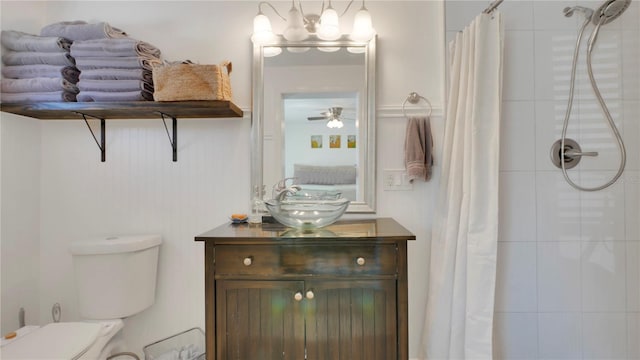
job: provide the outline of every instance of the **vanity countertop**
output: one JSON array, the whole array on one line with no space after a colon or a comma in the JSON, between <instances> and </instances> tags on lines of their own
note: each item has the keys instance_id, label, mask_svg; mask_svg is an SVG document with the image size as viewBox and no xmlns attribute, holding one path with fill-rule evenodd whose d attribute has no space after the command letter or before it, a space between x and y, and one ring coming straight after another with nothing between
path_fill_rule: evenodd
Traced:
<instances>
[{"instance_id":1,"label":"vanity countertop","mask_svg":"<svg viewBox=\"0 0 640 360\"><path fill-rule=\"evenodd\" d=\"M314 239L326 241L365 240L383 242L387 241L392 242L399 240L416 240L415 235L391 218L378 218L374 219L340 220L329 226L307 232L291 228L275 223L249 224L234 224L230 223L224 224L195 237L195 241L213 242L219 244L229 242L234 244L263 243L276 240L280 241L307 239Z\"/></svg>"}]
</instances>

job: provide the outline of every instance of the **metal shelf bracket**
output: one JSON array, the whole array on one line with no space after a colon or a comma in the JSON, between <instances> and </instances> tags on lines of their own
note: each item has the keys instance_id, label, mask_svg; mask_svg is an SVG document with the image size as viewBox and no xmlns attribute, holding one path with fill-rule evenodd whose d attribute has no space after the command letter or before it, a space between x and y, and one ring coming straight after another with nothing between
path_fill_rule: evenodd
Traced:
<instances>
[{"instance_id":1,"label":"metal shelf bracket","mask_svg":"<svg viewBox=\"0 0 640 360\"><path fill-rule=\"evenodd\" d=\"M177 123L177 117L161 112L156 112L161 115L164 126L172 148L173 158L173 162L177 162L177 142L178 138ZM165 117L166 115L172 119L172 137L170 134L167 125Z\"/></svg>"},{"instance_id":2,"label":"metal shelf bracket","mask_svg":"<svg viewBox=\"0 0 640 360\"><path fill-rule=\"evenodd\" d=\"M106 162L106 134L105 119L86 114L79 112L74 112L82 116L84 121L101 152L101 162ZM100 120L100 142L97 138L87 119L87 116Z\"/></svg>"}]
</instances>

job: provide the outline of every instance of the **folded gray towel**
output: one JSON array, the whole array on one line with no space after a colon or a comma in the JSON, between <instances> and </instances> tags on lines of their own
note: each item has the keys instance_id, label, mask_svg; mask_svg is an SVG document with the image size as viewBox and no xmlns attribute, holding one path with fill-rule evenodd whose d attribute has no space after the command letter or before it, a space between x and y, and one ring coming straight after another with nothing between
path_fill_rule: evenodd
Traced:
<instances>
[{"instance_id":1,"label":"folded gray towel","mask_svg":"<svg viewBox=\"0 0 640 360\"><path fill-rule=\"evenodd\" d=\"M77 102L108 102L131 101L153 101L153 94L144 90L142 91L118 92L87 91L81 91L77 96Z\"/></svg>"},{"instance_id":2,"label":"folded gray towel","mask_svg":"<svg viewBox=\"0 0 640 360\"><path fill-rule=\"evenodd\" d=\"M146 90L153 92L153 86L150 84L140 80L90 80L82 79L76 84L81 91L91 91L114 92L122 92Z\"/></svg>"},{"instance_id":3,"label":"folded gray towel","mask_svg":"<svg viewBox=\"0 0 640 360\"><path fill-rule=\"evenodd\" d=\"M2 30L0 37L0 42L6 49L16 51L49 52L69 52L72 41L62 37L45 37L12 30Z\"/></svg>"},{"instance_id":4,"label":"folded gray towel","mask_svg":"<svg viewBox=\"0 0 640 360\"><path fill-rule=\"evenodd\" d=\"M134 57L138 56L156 58L160 58L160 50L154 46L146 42L128 38L121 38L117 39L99 39L80 41L75 41L72 45L70 50L72 56L77 57Z\"/></svg>"},{"instance_id":5,"label":"folded gray towel","mask_svg":"<svg viewBox=\"0 0 640 360\"><path fill-rule=\"evenodd\" d=\"M15 51L7 50L2 56L2 62L6 65L33 65L37 64L54 65L60 65L71 66L75 65L75 60L68 52L41 52L19 51Z\"/></svg>"},{"instance_id":6,"label":"folded gray towel","mask_svg":"<svg viewBox=\"0 0 640 360\"><path fill-rule=\"evenodd\" d=\"M54 36L67 38L73 41L80 40L84 40L108 38L122 38L127 36L126 33L119 29L110 26L108 23L104 22L90 24L84 21L68 21L64 22L54 23L41 28L40 36Z\"/></svg>"},{"instance_id":7,"label":"folded gray towel","mask_svg":"<svg viewBox=\"0 0 640 360\"><path fill-rule=\"evenodd\" d=\"M82 71L93 69L115 68L116 69L139 69L152 70L154 65L159 65L163 63L159 59L140 57L116 57L112 58L94 57L80 57L76 59L76 67Z\"/></svg>"},{"instance_id":8,"label":"folded gray towel","mask_svg":"<svg viewBox=\"0 0 640 360\"><path fill-rule=\"evenodd\" d=\"M430 126L430 119L427 117L410 117L407 122L405 142L404 146L405 154L405 165L409 181L412 183L414 179L420 179L427 181L431 178L433 159L433 141Z\"/></svg>"},{"instance_id":9,"label":"folded gray towel","mask_svg":"<svg viewBox=\"0 0 640 360\"><path fill-rule=\"evenodd\" d=\"M59 77L57 78L38 78L16 79L8 79L6 78L0 79L0 88L2 93L18 93L41 92L66 91L77 94L79 90L77 86L66 80Z\"/></svg>"},{"instance_id":10,"label":"folded gray towel","mask_svg":"<svg viewBox=\"0 0 640 360\"><path fill-rule=\"evenodd\" d=\"M46 65L38 64L36 65L25 65L3 66L1 68L2 75L6 78L18 79L31 78L46 77L53 78L60 77L74 84L78 82L80 71L74 66Z\"/></svg>"},{"instance_id":11,"label":"folded gray towel","mask_svg":"<svg viewBox=\"0 0 640 360\"><path fill-rule=\"evenodd\" d=\"M103 68L100 69L87 69L82 71L80 75L80 79L97 80L140 80L152 83L152 70L145 70L141 68L135 69L125 69Z\"/></svg>"},{"instance_id":12,"label":"folded gray towel","mask_svg":"<svg viewBox=\"0 0 640 360\"><path fill-rule=\"evenodd\" d=\"M71 93L66 91L53 91L51 92L37 92L15 93L0 93L0 101L3 103L22 103L45 102L76 102L76 94Z\"/></svg>"}]
</instances>

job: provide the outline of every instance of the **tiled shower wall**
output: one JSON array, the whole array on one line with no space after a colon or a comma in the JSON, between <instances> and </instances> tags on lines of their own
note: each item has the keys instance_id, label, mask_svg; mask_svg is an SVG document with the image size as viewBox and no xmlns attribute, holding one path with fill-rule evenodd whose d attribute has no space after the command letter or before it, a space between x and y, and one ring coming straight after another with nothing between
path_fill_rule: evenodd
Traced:
<instances>
[{"instance_id":1,"label":"tiled shower wall","mask_svg":"<svg viewBox=\"0 0 640 360\"><path fill-rule=\"evenodd\" d=\"M580 192L567 185L560 171L551 164L549 157L551 144L560 137L568 97L571 62L577 32L584 18L578 15L568 18L563 15L563 8L576 5L598 8L602 1L527 1L505 0L500 9L505 25L505 42L503 102L503 122L501 138L500 219L495 327L495 359L640 359L640 9L640 1L633 0L631 6L620 18L603 27L594 55L594 73L612 114L623 135L628 156L626 169L621 179L611 187L598 192ZM599 151L597 158L586 158L569 174L574 181L585 186L594 186L607 181L617 170L619 159L618 150L591 89L586 72L583 43L576 83L576 99L568 133L581 144L583 151ZM488 2L446 0L446 38L451 38L485 8Z\"/></svg>"}]
</instances>

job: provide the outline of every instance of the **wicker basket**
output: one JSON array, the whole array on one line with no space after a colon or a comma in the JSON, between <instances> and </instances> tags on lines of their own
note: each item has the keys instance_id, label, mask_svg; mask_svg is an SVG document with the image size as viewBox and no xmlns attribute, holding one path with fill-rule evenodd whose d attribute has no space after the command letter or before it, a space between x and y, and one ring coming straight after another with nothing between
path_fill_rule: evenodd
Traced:
<instances>
[{"instance_id":1,"label":"wicker basket","mask_svg":"<svg viewBox=\"0 0 640 360\"><path fill-rule=\"evenodd\" d=\"M171 64L165 64L153 67L154 97L154 101L178 101L201 100L220 100L231 101L232 94L229 75L232 69L232 63L227 61L217 65L203 65L187 63Z\"/></svg>"},{"instance_id":2,"label":"wicker basket","mask_svg":"<svg viewBox=\"0 0 640 360\"><path fill-rule=\"evenodd\" d=\"M154 360L160 358L166 359L177 357L175 358L194 360L203 360L206 358L205 349L205 335L201 328L193 328L160 340L148 345L143 348L145 360Z\"/></svg>"}]
</instances>

